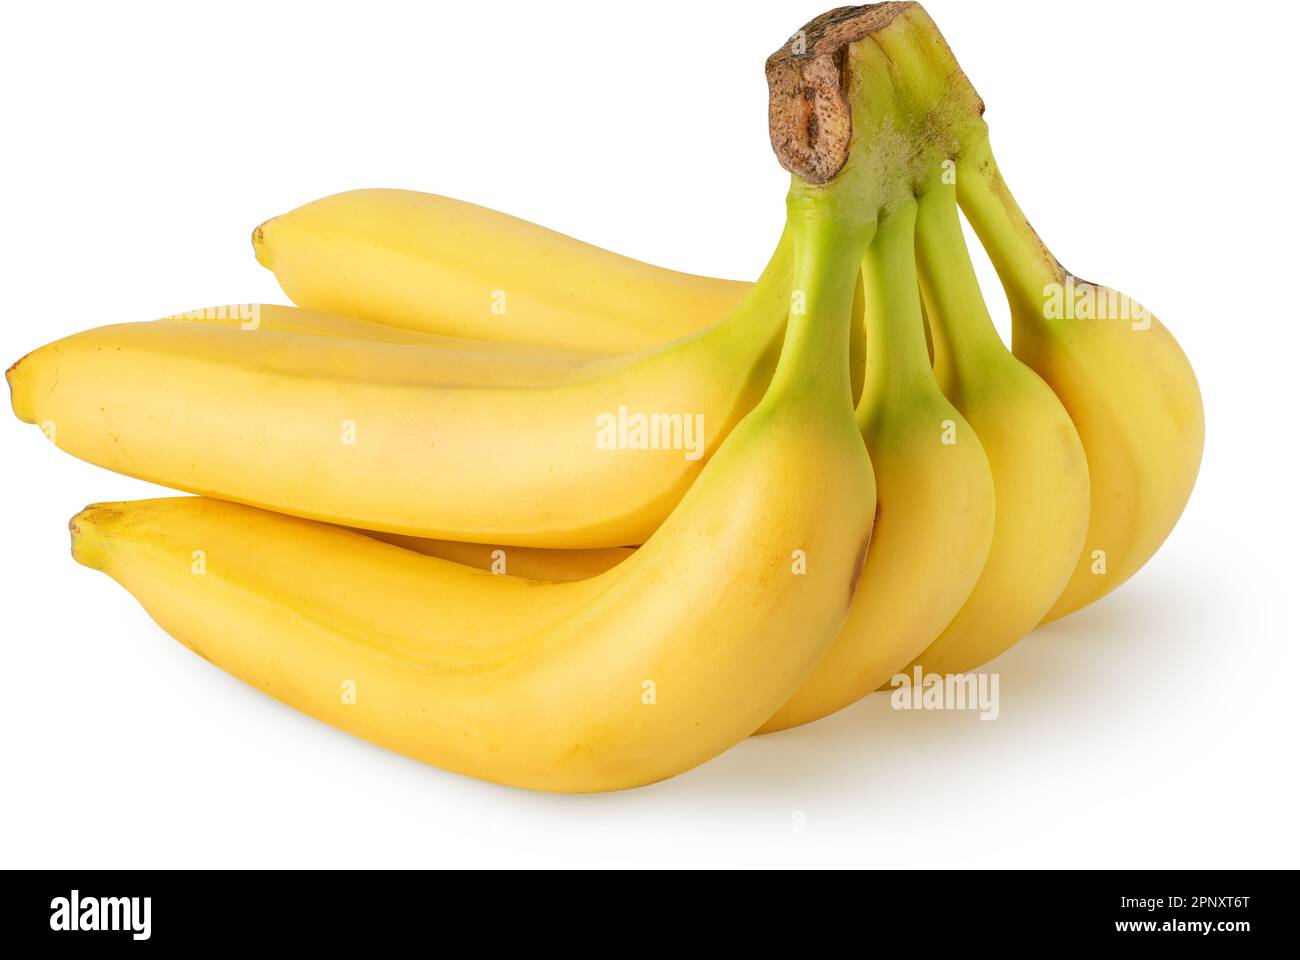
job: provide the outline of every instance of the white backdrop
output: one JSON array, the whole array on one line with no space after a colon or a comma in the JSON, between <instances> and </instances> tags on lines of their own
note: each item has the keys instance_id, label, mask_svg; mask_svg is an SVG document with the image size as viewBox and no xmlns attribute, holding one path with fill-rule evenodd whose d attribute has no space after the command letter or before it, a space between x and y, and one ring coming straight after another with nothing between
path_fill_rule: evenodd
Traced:
<instances>
[{"instance_id":1,"label":"white backdrop","mask_svg":"<svg viewBox=\"0 0 1300 960\"><path fill-rule=\"evenodd\" d=\"M156 495L158 489L73 460L13 418L0 418L8 522L2 544L4 696L0 696L0 865L33 867L591 865L1300 866L1295 825L1297 702L1295 447L1296 268L1293 7L1260 3L1248 24L1215 4L1125 0L927 0L928 7L986 101L999 161L1035 225L1069 268L1132 294L1159 313L1194 361L1206 400L1208 439L1201 480L1182 523L1149 568L1100 605L1035 635L1001 659L1001 718L895 712L875 697L820 724L744 745L675 781L620 795L563 798L508 790L427 768L325 727L228 677L167 638L120 586L70 560L65 521L88 502ZM368 185L424 189L494 206L640 259L699 273L752 279L779 233L786 178L768 148L763 58L823 6L813 2L514 3L410 4L368 3L36 4L6 8L0 46L3 110L0 358L6 362L76 329L236 301L287 302L247 242L256 223L320 195ZM989 269L980 264L998 319L1006 307Z\"/></svg>"}]
</instances>

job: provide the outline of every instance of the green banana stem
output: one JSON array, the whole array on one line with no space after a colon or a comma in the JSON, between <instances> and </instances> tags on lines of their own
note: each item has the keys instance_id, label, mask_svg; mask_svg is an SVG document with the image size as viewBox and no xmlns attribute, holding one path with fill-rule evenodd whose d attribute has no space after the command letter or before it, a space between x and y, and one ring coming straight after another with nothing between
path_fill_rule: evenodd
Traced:
<instances>
[{"instance_id":1,"label":"green banana stem","mask_svg":"<svg viewBox=\"0 0 1300 960\"><path fill-rule=\"evenodd\" d=\"M930 329L934 342L935 362L940 382L951 382L951 374L962 374L952 366L960 359L978 366L983 358L1006 350L989 314L964 238L958 210L956 189L950 185L938 185L925 192L919 202L916 253L920 278L920 287L932 325Z\"/></svg>"},{"instance_id":2,"label":"green banana stem","mask_svg":"<svg viewBox=\"0 0 1300 960\"><path fill-rule=\"evenodd\" d=\"M850 364L850 343L854 303L863 251L871 241L875 224L848 225L834 213L828 194L791 197L787 229L793 234L794 266L789 320L782 352L769 391L772 396L788 399L802 397L816 404L836 404L852 410L854 387Z\"/></svg>"},{"instance_id":3,"label":"green banana stem","mask_svg":"<svg viewBox=\"0 0 1300 960\"><path fill-rule=\"evenodd\" d=\"M867 366L866 383L858 410L859 424L865 431L869 417L883 405L887 397L908 393L921 384L934 382L918 286L914 248L914 238L917 222L917 203L904 203L882 223L864 260L862 270L865 298L864 308L867 330Z\"/></svg>"},{"instance_id":4,"label":"green banana stem","mask_svg":"<svg viewBox=\"0 0 1300 960\"><path fill-rule=\"evenodd\" d=\"M986 250L1014 307L1013 313L1041 318L1048 290L1065 282L1068 274L1036 233L1010 191L986 141L958 162L957 193L960 205Z\"/></svg>"},{"instance_id":5,"label":"green banana stem","mask_svg":"<svg viewBox=\"0 0 1300 960\"><path fill-rule=\"evenodd\" d=\"M772 142L780 161L796 176L791 193L791 213L815 209L863 242L864 313L867 317L867 377L857 410L861 428L886 399L933 378L917 285L914 244L918 190L935 177L962 142L977 136L982 128L979 100L931 21L917 4L896 3L835 10L813 20L767 62ZM796 289L812 286L815 279L804 275L811 268L796 251ZM824 355L836 358L836 391L841 390L838 352ZM807 229L796 216L790 221L795 229Z\"/></svg>"},{"instance_id":6,"label":"green banana stem","mask_svg":"<svg viewBox=\"0 0 1300 960\"><path fill-rule=\"evenodd\" d=\"M1041 314L1045 287L1063 282L1066 274L1029 225L1003 181L990 152L982 102L936 26L918 3L894 3L836 10L815 19L798 34L801 48L781 51L769 60L769 85L774 89L773 142L783 163L796 174L806 173L818 182L847 174L857 182L857 191L841 190L847 208L877 205L867 213L884 216L936 185L950 186L955 172L959 199L996 264L1018 312Z\"/></svg>"}]
</instances>

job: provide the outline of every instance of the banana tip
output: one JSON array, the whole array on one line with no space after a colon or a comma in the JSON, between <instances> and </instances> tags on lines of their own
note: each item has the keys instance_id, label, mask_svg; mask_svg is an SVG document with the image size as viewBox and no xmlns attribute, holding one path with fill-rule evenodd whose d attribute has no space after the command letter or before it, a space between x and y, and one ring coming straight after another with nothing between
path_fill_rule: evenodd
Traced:
<instances>
[{"instance_id":1,"label":"banana tip","mask_svg":"<svg viewBox=\"0 0 1300 960\"><path fill-rule=\"evenodd\" d=\"M31 423L35 421L24 400L26 393L22 388L26 372L25 361L33 354L29 353L6 369L5 378L11 394L11 405L16 416L24 422Z\"/></svg>"},{"instance_id":2,"label":"banana tip","mask_svg":"<svg viewBox=\"0 0 1300 960\"><path fill-rule=\"evenodd\" d=\"M12 386L14 380L20 367L31 353L25 355L6 369L6 381Z\"/></svg>"},{"instance_id":3,"label":"banana tip","mask_svg":"<svg viewBox=\"0 0 1300 960\"><path fill-rule=\"evenodd\" d=\"M266 236L266 228L272 223L275 217L255 227L251 239L257 261L265 268L272 269L272 258Z\"/></svg>"},{"instance_id":4,"label":"banana tip","mask_svg":"<svg viewBox=\"0 0 1300 960\"><path fill-rule=\"evenodd\" d=\"M104 554L102 548L104 538L100 535L124 516L121 503L96 503L87 506L69 521L68 526L71 542L71 552L74 559L79 563L88 567L102 569Z\"/></svg>"}]
</instances>

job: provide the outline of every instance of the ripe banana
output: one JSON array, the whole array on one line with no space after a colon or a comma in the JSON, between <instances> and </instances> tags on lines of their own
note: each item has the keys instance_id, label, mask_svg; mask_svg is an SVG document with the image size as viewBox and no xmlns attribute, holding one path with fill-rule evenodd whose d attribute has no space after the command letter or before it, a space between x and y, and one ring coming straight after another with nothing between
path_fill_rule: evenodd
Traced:
<instances>
[{"instance_id":1,"label":"ripe banana","mask_svg":"<svg viewBox=\"0 0 1300 960\"><path fill-rule=\"evenodd\" d=\"M158 322L100 328L67 338L30 354L8 371L15 413L41 426L61 448L93 463L176 488L357 527L438 539L566 548L610 548L643 542L671 510L726 434L753 406L769 381L782 338L791 246L783 237L767 269L734 314L713 328L666 346L615 356L573 348L494 343L404 331L383 333L384 325L280 307L216 308ZM859 359L864 349L861 326L855 322L850 352ZM854 362L853 389L860 392L862 365Z\"/></svg>"},{"instance_id":2,"label":"ripe banana","mask_svg":"<svg viewBox=\"0 0 1300 960\"><path fill-rule=\"evenodd\" d=\"M552 791L609 791L654 782L698 765L753 732L812 670L844 620L861 569L875 513L870 463L852 414L848 345L856 273L871 230L835 219L829 191L794 195L796 252L794 279L803 310L791 315L779 364L764 398L729 436L671 515L644 546L614 568L587 581L543 585L483 573L393 547L348 530L200 497L98 505L71 522L75 558L121 582L164 628L212 663L322 720L418 759L495 782Z\"/></svg>"},{"instance_id":3,"label":"ripe banana","mask_svg":"<svg viewBox=\"0 0 1300 960\"><path fill-rule=\"evenodd\" d=\"M1204 415L1199 386L1187 357L1169 331L1144 308L1116 291L1072 277L1055 259L1031 227L1004 182L985 139L958 168L961 204L999 273L1011 305L1014 353L1052 387L1075 423L1086 451L1092 489L1092 514L1082 554L1065 590L1044 619L1052 622L1100 600L1136 573L1157 551L1180 518L1195 485L1204 446Z\"/></svg>"},{"instance_id":4,"label":"ripe banana","mask_svg":"<svg viewBox=\"0 0 1300 960\"><path fill-rule=\"evenodd\" d=\"M644 542L680 499L725 437L763 395L779 351L790 281L789 244L784 243L737 313L706 333L661 348L586 363L463 352L412 344L295 334L271 324L254 328L174 320L100 328L66 338L28 355L7 372L16 414L28 422L43 424L60 448L102 466L180 489L347 525L441 539L556 547L615 547ZM505 371L501 378L481 379L484 365Z\"/></svg>"},{"instance_id":5,"label":"ripe banana","mask_svg":"<svg viewBox=\"0 0 1300 960\"><path fill-rule=\"evenodd\" d=\"M371 189L351 191L320 199L264 223L253 232L253 244L258 261L272 271L292 302L307 308L453 336L576 347L629 354L710 328L740 305L750 285L683 274L631 260L520 219L457 200L410 191Z\"/></svg>"},{"instance_id":6,"label":"ripe banana","mask_svg":"<svg viewBox=\"0 0 1300 960\"><path fill-rule=\"evenodd\" d=\"M1057 599L1073 571L1087 530L1089 507L1089 477L1083 447L1067 413L1049 387L1006 349L989 316L962 236L953 186L934 184L920 197L916 251L935 353L935 373L947 397L964 413L989 458L997 501L997 516L987 562L968 600L936 640L915 661L925 675L964 673L998 656L1031 631Z\"/></svg>"}]
</instances>

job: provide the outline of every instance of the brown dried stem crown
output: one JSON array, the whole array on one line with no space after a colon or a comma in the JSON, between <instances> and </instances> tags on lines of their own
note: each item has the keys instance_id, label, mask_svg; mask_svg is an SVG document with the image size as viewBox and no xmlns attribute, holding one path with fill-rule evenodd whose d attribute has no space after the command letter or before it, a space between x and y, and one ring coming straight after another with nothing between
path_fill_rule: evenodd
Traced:
<instances>
[{"instance_id":1,"label":"brown dried stem crown","mask_svg":"<svg viewBox=\"0 0 1300 960\"><path fill-rule=\"evenodd\" d=\"M823 184L835 177L847 162L853 130L851 108L845 92L844 64L846 47L890 26L901 13L919 5L910 0L834 9L813 19L766 61L766 72L769 88L769 123L772 145L782 166L797 176L813 184Z\"/></svg>"}]
</instances>

